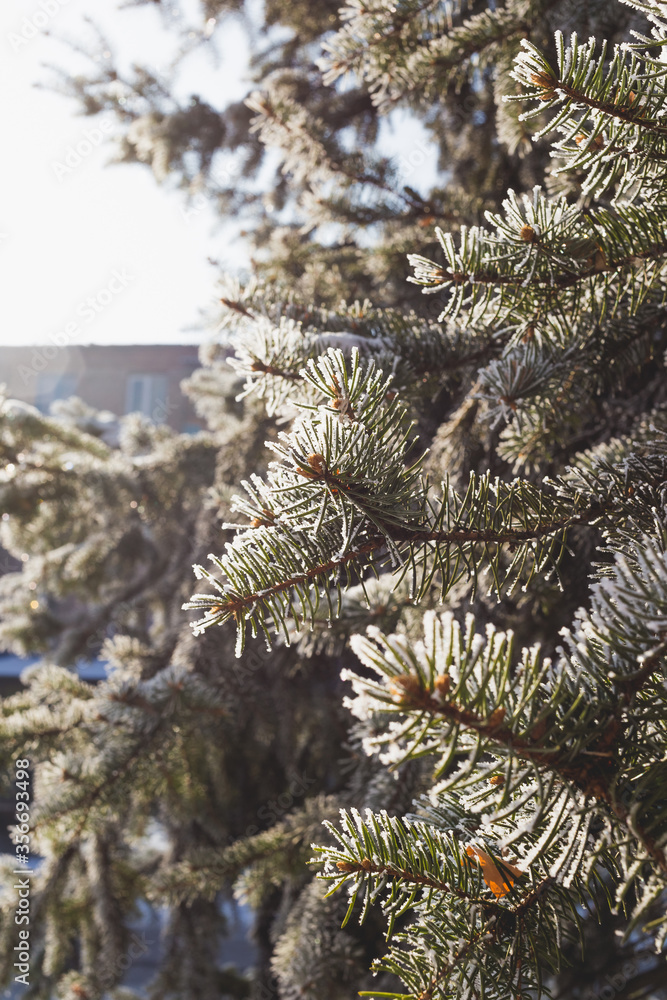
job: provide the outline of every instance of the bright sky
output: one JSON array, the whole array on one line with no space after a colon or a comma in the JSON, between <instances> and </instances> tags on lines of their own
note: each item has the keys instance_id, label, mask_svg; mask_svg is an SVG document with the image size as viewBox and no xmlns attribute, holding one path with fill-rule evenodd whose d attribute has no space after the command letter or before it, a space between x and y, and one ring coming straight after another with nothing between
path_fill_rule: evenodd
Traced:
<instances>
[{"instance_id":1,"label":"bright sky","mask_svg":"<svg viewBox=\"0 0 667 1000\"><path fill-rule=\"evenodd\" d=\"M244 246L224 229L214 232L214 217L205 206L186 220L183 196L160 189L148 168L137 165L104 166L113 149L106 138L67 173L55 165L64 163L70 145L86 151L99 120L78 116L75 102L32 85L49 77L44 62L76 69L75 58L66 46L43 34L83 41L88 36L82 17L89 16L102 26L119 53L145 63L170 58L162 23L153 8L117 11L118 0L40 0L6 0L0 7L0 84L4 98L0 107L0 133L4 137L0 182L0 345L46 343L74 322L76 330L71 343L197 343L207 334L187 328L198 321L198 312L216 300L216 269L206 262L209 256L232 268L245 260ZM240 96L247 89L242 82L246 46L240 30L227 40L238 59L228 69L228 97ZM191 89L204 94L214 77L219 91L220 75L200 48ZM93 318L85 300L94 297Z\"/></svg>"},{"instance_id":2,"label":"bright sky","mask_svg":"<svg viewBox=\"0 0 667 1000\"><path fill-rule=\"evenodd\" d=\"M18 344L71 343L198 343L210 334L200 326L200 315L216 302L218 270L207 262L210 256L230 272L247 265L247 250L232 225L221 227L205 204L188 214L182 193L160 189L148 168L141 165L105 166L114 148L100 127L113 128L112 118L95 120L78 115L76 102L33 84L49 81L48 63L79 73L92 65L57 39L69 39L83 45L91 36L83 18L88 17L101 27L124 66L134 60L153 69L164 69L174 52L176 33L167 31L152 5L118 11L121 0L5 0L0 6L0 84L4 98L0 106L0 133L3 137L0 183L0 345ZM224 57L217 68L210 54L199 47L186 61L179 82L179 98L197 93L217 106L245 96L248 43L242 27L227 22L217 34ZM410 149L420 164L403 171L403 181L419 188L424 177L424 129L405 114L383 128L384 151L399 154ZM435 178L435 151L431 149L425 169L429 182ZM198 0L189 0L193 24L200 24Z\"/></svg>"}]
</instances>

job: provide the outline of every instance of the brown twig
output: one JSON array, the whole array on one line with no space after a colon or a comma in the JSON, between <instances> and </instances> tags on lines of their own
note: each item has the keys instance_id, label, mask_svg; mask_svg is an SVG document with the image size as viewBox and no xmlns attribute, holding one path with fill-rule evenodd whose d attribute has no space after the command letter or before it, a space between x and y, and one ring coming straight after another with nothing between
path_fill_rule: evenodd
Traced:
<instances>
[{"instance_id":1,"label":"brown twig","mask_svg":"<svg viewBox=\"0 0 667 1000\"><path fill-rule=\"evenodd\" d=\"M414 872L392 865L374 864L367 857L358 862L338 862L338 868L346 873L363 872L371 874L388 875L406 882L427 888L449 893L461 899L476 902L481 901L446 882L418 872ZM484 899L482 900L484 908L496 914L504 914L509 911L496 902Z\"/></svg>"},{"instance_id":2,"label":"brown twig","mask_svg":"<svg viewBox=\"0 0 667 1000\"><path fill-rule=\"evenodd\" d=\"M459 528L432 531L415 529L409 526L388 525L386 534L376 536L339 557L320 564L264 589L261 594L238 595L227 598L224 602L217 602L211 609L215 614L225 611L234 618L259 600L264 600L293 587L308 583L343 567L365 555L384 547L390 541L411 544L422 544L432 542L457 545L465 543L498 544L511 544L556 535L574 525L588 523L603 515L606 510L605 505L597 504L580 513L541 523L525 529L499 531L492 529ZM319 474L311 469L304 469L300 472L312 480L323 480L331 475L325 471ZM336 479L337 485L344 489L345 483Z\"/></svg>"},{"instance_id":3,"label":"brown twig","mask_svg":"<svg viewBox=\"0 0 667 1000\"><path fill-rule=\"evenodd\" d=\"M655 842L653 838L639 827L636 822L630 822L629 810L617 799L612 790L615 776L612 769L611 754L605 753L603 758L586 761L582 766L569 761L567 751L559 750L552 752L540 742L540 738L520 737L508 727L490 717L485 719L468 709L461 708L453 703L434 699L433 692L406 687L401 699L401 707L420 709L434 715L446 718L465 728L474 730L492 741L504 746L517 757L553 771L564 781L573 785L586 795L605 804L613 814L631 830L661 870L667 875L667 855Z\"/></svg>"}]
</instances>

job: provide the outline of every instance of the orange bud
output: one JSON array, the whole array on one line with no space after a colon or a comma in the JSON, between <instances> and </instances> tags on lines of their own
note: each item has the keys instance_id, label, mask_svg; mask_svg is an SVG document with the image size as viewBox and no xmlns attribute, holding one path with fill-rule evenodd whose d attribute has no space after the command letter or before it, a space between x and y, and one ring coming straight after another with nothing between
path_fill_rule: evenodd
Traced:
<instances>
[{"instance_id":1,"label":"orange bud","mask_svg":"<svg viewBox=\"0 0 667 1000\"><path fill-rule=\"evenodd\" d=\"M505 777L499 774L498 775L494 775L489 779L489 783L494 786L503 786L505 783Z\"/></svg>"},{"instance_id":2,"label":"orange bud","mask_svg":"<svg viewBox=\"0 0 667 1000\"><path fill-rule=\"evenodd\" d=\"M472 859L476 860L482 870L482 876L486 884L496 897L500 898L506 895L514 884L514 880L506 873L506 869L518 878L524 874L518 867L502 861L503 872L502 876L494 860L484 851L470 844L466 849L466 854Z\"/></svg>"},{"instance_id":3,"label":"orange bud","mask_svg":"<svg viewBox=\"0 0 667 1000\"><path fill-rule=\"evenodd\" d=\"M598 134L593 138L591 140L592 145L601 150L604 146L604 140L601 135ZM575 136L575 141L578 147L579 146L586 142L590 137L582 133L580 133Z\"/></svg>"},{"instance_id":4,"label":"orange bud","mask_svg":"<svg viewBox=\"0 0 667 1000\"><path fill-rule=\"evenodd\" d=\"M436 676L434 683L434 693L437 693L443 700L451 688L451 677L447 674Z\"/></svg>"},{"instance_id":5,"label":"orange bud","mask_svg":"<svg viewBox=\"0 0 667 1000\"><path fill-rule=\"evenodd\" d=\"M339 870L350 873L356 871L358 871L359 867L357 864L345 861L338 861L336 866Z\"/></svg>"},{"instance_id":6,"label":"orange bud","mask_svg":"<svg viewBox=\"0 0 667 1000\"><path fill-rule=\"evenodd\" d=\"M533 244L539 242L539 237L533 227L527 224L520 229L520 237L524 242L533 243Z\"/></svg>"},{"instance_id":7,"label":"orange bud","mask_svg":"<svg viewBox=\"0 0 667 1000\"><path fill-rule=\"evenodd\" d=\"M554 88L556 84L556 79L547 73L537 73L530 76L531 82L538 87L543 90L543 94L538 98L543 101L550 101L556 96Z\"/></svg>"},{"instance_id":8,"label":"orange bud","mask_svg":"<svg viewBox=\"0 0 667 1000\"><path fill-rule=\"evenodd\" d=\"M508 406L513 412L517 412L518 408L517 404L515 400L508 396L501 396L498 401Z\"/></svg>"},{"instance_id":9,"label":"orange bud","mask_svg":"<svg viewBox=\"0 0 667 1000\"><path fill-rule=\"evenodd\" d=\"M263 517L254 517L251 522L251 527L256 528L260 526L270 526L275 520L275 515L271 510L264 508L262 512Z\"/></svg>"},{"instance_id":10,"label":"orange bud","mask_svg":"<svg viewBox=\"0 0 667 1000\"><path fill-rule=\"evenodd\" d=\"M391 679L390 687L390 691L399 704L409 705L423 696L423 688L419 678L413 675L406 675L397 677Z\"/></svg>"},{"instance_id":11,"label":"orange bud","mask_svg":"<svg viewBox=\"0 0 667 1000\"><path fill-rule=\"evenodd\" d=\"M326 469L326 464L324 458L321 454L313 453L308 456L307 460L309 467L319 474L322 474Z\"/></svg>"},{"instance_id":12,"label":"orange bud","mask_svg":"<svg viewBox=\"0 0 667 1000\"><path fill-rule=\"evenodd\" d=\"M603 248L598 247L594 255L589 259L589 263L595 272L604 271L607 267L607 260Z\"/></svg>"},{"instance_id":13,"label":"orange bud","mask_svg":"<svg viewBox=\"0 0 667 1000\"><path fill-rule=\"evenodd\" d=\"M542 72L531 74L530 78L532 83L539 87L544 88L553 89L556 81L550 74Z\"/></svg>"}]
</instances>

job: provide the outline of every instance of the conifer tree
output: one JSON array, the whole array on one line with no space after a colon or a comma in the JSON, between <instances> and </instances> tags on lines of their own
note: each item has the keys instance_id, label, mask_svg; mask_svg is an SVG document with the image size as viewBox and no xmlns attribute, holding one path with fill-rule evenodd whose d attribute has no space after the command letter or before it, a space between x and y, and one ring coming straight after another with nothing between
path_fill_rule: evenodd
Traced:
<instances>
[{"instance_id":1,"label":"conifer tree","mask_svg":"<svg viewBox=\"0 0 667 1000\"><path fill-rule=\"evenodd\" d=\"M36 996L118 996L133 906L145 898L168 909L169 939L152 997L347 997L355 993L413 998L579 996L663 996L667 801L664 728L667 577L664 275L664 25L662 4L625 5L354 3L326 40L323 94L347 95L338 74L351 72L375 109L404 105L442 124L441 142L479 135L479 177L458 160L451 189L408 225L392 195L388 164L369 217L380 221L377 249L352 248L351 293L341 305L322 276L336 258L345 287L347 248L304 241L310 264L287 282L294 259L279 250L249 285L223 288L224 320L245 396L241 425L223 402L231 390L215 350L190 385L212 431L186 440L126 418L116 447L102 442L95 416L73 402L49 419L6 402L2 414L4 544L24 565L2 583L4 642L45 655L19 694L3 702L1 747L9 771L17 756L34 762L34 844L44 858L35 886ZM299 101L272 81L266 98L252 98L264 141L283 143L289 190L312 222L360 223L354 183L328 159L333 132L313 128L308 92ZM233 890L255 908L260 953L254 978L220 968L221 900ZM413 287L432 296L354 300L357 274L368 267L370 292L383 283L401 248L412 251ZM98 689L85 686L67 668L100 642L114 671ZM14 898L7 892L2 905L3 961L11 972ZM188 605L197 613L193 638L180 611L194 559L202 583ZM311 48L326 31L309 5L316 27L301 18ZM298 774L314 780L302 797L293 792ZM329 193L324 208L314 200L311 179ZM424 243L432 219L441 223L430 252ZM583 28L601 39L582 44L572 30ZM341 668L349 715L339 707ZM315 842L315 879L305 865ZM208 3L208 18L229 8Z\"/></svg>"},{"instance_id":2,"label":"conifer tree","mask_svg":"<svg viewBox=\"0 0 667 1000\"><path fill-rule=\"evenodd\" d=\"M2 700L1 738L3 795L13 799L16 760L31 762L28 781L30 853L36 871L31 883L31 995L73 997L130 996L116 990L135 954L131 932L139 904L164 909L167 940L146 942L160 958L151 997L248 997L253 978L242 965L218 960L227 918L220 908L240 875L258 919L256 985L268 971L270 942L260 923L272 924L283 882L293 894L308 881L308 847L324 817L336 815L333 798L350 757L344 750L344 714L336 690L337 665L324 655L271 655L256 651L236 662L231 638L221 633L205 643L195 642L180 607L189 592L192 564L218 543L217 511L236 480L261 465L262 442L271 429L256 407L238 416L229 372L212 356L209 365L193 376L190 390L209 420L210 432L181 436L135 415L113 422L76 400L58 404L50 418L19 402L4 399L0 423L2 542L22 567L0 578L1 646L43 657L23 674L23 690ZM2 979L13 983L16 938L16 856L3 856L2 909ZM92 687L71 669L98 653L109 665L109 680ZM215 854L215 880L197 872ZM19 845L25 831L14 830Z\"/></svg>"},{"instance_id":3,"label":"conifer tree","mask_svg":"<svg viewBox=\"0 0 667 1000\"><path fill-rule=\"evenodd\" d=\"M665 180L663 136L667 26L660 3L635 4L651 27L620 46L556 34L555 61L524 37L512 71L524 122L537 121L536 142L550 136L555 166L544 187L519 195L512 190L484 227L462 227L457 238L439 228L440 260L413 254L414 282L440 297L439 323L358 305L269 327L262 318L262 296L244 299L245 319L239 323L237 368L271 411L293 419L270 447L275 457L265 477L252 476L234 505L247 524L200 575L208 586L187 605L200 613L195 632L233 620L239 654L251 636L290 641L291 634L344 615L347 588L389 574L424 613L385 630L375 623L350 641L365 671L345 670L362 745L393 769L431 758L433 785L403 817L385 809L343 811L329 844L316 848L332 893L347 887L350 902L345 919L382 907L390 948L374 967L401 980L402 986L367 996L505 998L543 995L585 913L622 913L626 941L640 928L664 953L667 861L667 786L664 766L667 428L664 406L664 330ZM450 390L451 415L438 432L438 462L424 459L413 421L433 383ZM331 48L342 52L355 27L353 15Z\"/></svg>"}]
</instances>

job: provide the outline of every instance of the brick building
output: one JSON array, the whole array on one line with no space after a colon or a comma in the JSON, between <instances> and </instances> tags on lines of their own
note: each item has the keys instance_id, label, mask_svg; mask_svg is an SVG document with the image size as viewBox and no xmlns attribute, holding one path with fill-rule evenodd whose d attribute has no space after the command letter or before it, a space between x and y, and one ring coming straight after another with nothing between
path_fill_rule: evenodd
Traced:
<instances>
[{"instance_id":1,"label":"brick building","mask_svg":"<svg viewBox=\"0 0 667 1000\"><path fill-rule=\"evenodd\" d=\"M166 423L179 432L193 432L202 426L190 402L180 390L180 382L199 366L197 345L117 345L58 346L52 344L44 346L0 346L0 385L5 384L8 396L34 405L45 413L54 400L76 396L100 410L108 410L117 415L139 411L158 423Z\"/></svg>"}]
</instances>

